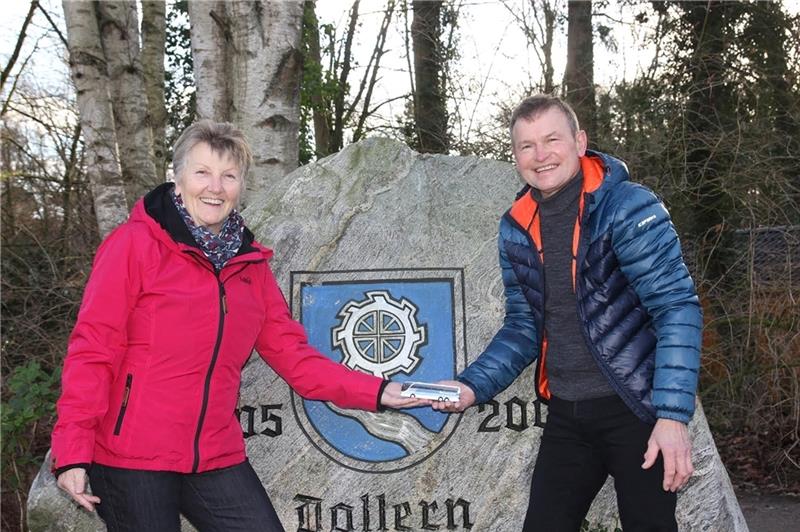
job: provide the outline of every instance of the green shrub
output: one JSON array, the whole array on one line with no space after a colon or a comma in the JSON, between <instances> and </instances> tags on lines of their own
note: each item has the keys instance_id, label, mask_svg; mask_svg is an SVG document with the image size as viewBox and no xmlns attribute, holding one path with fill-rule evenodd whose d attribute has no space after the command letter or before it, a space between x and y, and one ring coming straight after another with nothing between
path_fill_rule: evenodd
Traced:
<instances>
[{"instance_id":1,"label":"green shrub","mask_svg":"<svg viewBox=\"0 0 800 532\"><path fill-rule=\"evenodd\" d=\"M2 469L13 474L4 473L5 478L14 490L25 486L25 475L21 472L29 466L41 463L45 450L35 443L42 441L36 436L44 424L49 432L50 422L55 414L55 402L58 396L60 379L60 370L51 373L43 370L38 361L30 361L26 364L15 368L6 380L6 401L2 402L1 420L2 434Z\"/></svg>"}]
</instances>

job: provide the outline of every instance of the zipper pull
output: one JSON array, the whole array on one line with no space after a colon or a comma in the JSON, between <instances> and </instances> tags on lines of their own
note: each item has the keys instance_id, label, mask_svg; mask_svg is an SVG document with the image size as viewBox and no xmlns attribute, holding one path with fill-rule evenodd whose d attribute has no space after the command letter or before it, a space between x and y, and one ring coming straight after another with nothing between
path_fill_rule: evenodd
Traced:
<instances>
[{"instance_id":1,"label":"zipper pull","mask_svg":"<svg viewBox=\"0 0 800 532\"><path fill-rule=\"evenodd\" d=\"M126 378L126 383L124 391L124 394L121 407L127 406L128 401L130 393L132 381L132 375L128 374Z\"/></svg>"},{"instance_id":2,"label":"zipper pull","mask_svg":"<svg viewBox=\"0 0 800 532\"><path fill-rule=\"evenodd\" d=\"M220 282L221 298L222 310L225 315L228 313L227 306L227 302L225 289L223 284L221 283Z\"/></svg>"}]
</instances>

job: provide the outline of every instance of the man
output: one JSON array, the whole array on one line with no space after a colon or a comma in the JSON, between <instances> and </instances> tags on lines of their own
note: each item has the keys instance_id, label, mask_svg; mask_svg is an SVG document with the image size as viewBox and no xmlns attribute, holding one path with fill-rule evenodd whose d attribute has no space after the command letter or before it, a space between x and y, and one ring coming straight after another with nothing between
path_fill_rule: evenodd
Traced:
<instances>
[{"instance_id":1,"label":"man","mask_svg":"<svg viewBox=\"0 0 800 532\"><path fill-rule=\"evenodd\" d=\"M524 531L578 531L591 503L609 474L613 475L624 532L644 530L678 530L675 518L676 493L693 473L687 425L694 411L701 339L702 314L692 280L683 261L677 234L663 205L649 189L629 181L625 164L611 156L587 150L587 137L570 106L555 96L539 95L525 99L513 112L510 127L513 153L518 171L526 184L500 223L498 245L506 302L505 322L483 353L453 383L461 388L461 400L455 404L434 403L437 410L457 411L488 400L507 387L528 365L536 360L536 394L550 406L533 476Z\"/></svg>"}]
</instances>

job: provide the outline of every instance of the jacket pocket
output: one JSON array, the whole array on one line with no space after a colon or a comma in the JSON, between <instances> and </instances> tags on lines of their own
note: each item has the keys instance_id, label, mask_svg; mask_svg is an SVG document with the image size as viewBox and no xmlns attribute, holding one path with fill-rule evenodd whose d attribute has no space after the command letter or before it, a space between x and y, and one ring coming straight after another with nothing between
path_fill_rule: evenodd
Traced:
<instances>
[{"instance_id":1,"label":"jacket pocket","mask_svg":"<svg viewBox=\"0 0 800 532\"><path fill-rule=\"evenodd\" d=\"M126 381L124 393L119 413L116 422L113 434L117 437L119 435L121 430L127 408L129 398L131 390L133 378L133 375L129 373L126 377Z\"/></svg>"}]
</instances>

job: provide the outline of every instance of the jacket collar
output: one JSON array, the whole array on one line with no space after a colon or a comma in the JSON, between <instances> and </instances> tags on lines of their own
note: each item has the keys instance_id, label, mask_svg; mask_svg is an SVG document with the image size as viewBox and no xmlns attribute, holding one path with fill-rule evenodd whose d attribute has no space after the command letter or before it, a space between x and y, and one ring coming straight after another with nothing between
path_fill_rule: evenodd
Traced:
<instances>
[{"instance_id":1,"label":"jacket collar","mask_svg":"<svg viewBox=\"0 0 800 532\"><path fill-rule=\"evenodd\" d=\"M584 176L584 193L589 194L591 198L587 206L588 212L592 212L597 205L611 188L621 182L629 180L628 168L624 162L610 155L597 151L587 150L585 156L581 158L581 166ZM531 187L527 183L516 195L515 201L530 193Z\"/></svg>"},{"instance_id":2,"label":"jacket collar","mask_svg":"<svg viewBox=\"0 0 800 532\"><path fill-rule=\"evenodd\" d=\"M144 196L139 205L135 206L132 218L142 215L146 216L159 225L175 243L181 244L195 248L200 249L171 199L169 192L175 187L174 183L163 183L152 190ZM254 235L246 226L242 238L242 243L236 255L237 257L246 253L261 251L254 242ZM137 213L137 207L141 207L144 213Z\"/></svg>"},{"instance_id":3,"label":"jacket collar","mask_svg":"<svg viewBox=\"0 0 800 532\"><path fill-rule=\"evenodd\" d=\"M591 150L587 150L586 154L582 159L581 163L585 176L587 171L587 167L592 166L596 168L595 174L601 174L600 178L590 178L583 190L591 197L586 206L587 213L591 213L597 205L601 203L603 198L613 187L622 182L630 180L626 164L622 161L614 157L604 153Z\"/></svg>"}]
</instances>

